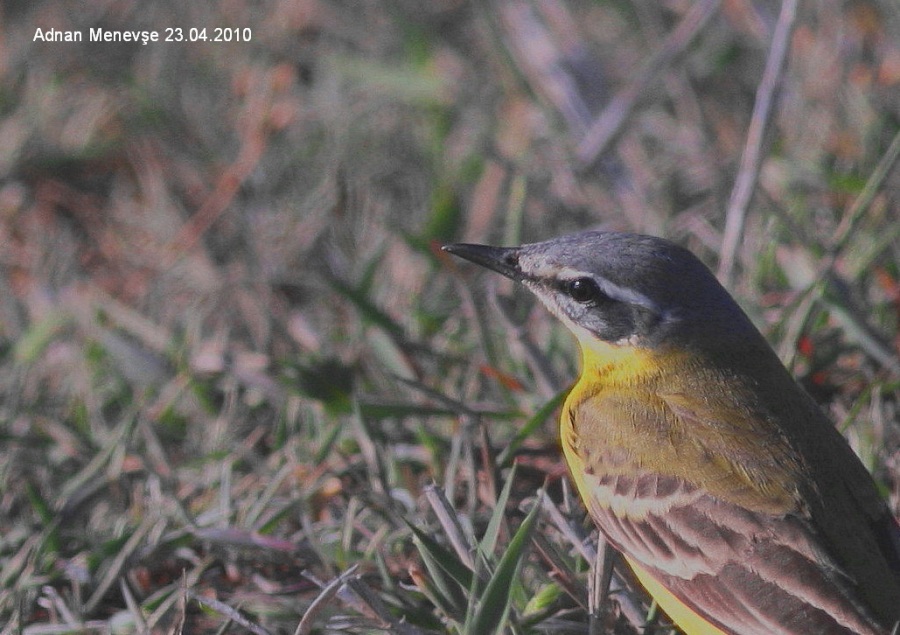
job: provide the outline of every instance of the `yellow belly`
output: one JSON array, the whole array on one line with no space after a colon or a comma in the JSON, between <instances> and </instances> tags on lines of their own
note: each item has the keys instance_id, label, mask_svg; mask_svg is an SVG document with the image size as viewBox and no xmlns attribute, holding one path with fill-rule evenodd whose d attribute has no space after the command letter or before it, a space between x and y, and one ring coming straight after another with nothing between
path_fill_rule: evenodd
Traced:
<instances>
[{"instance_id":1,"label":"yellow belly","mask_svg":"<svg viewBox=\"0 0 900 635\"><path fill-rule=\"evenodd\" d=\"M712 624L679 600L645 570L625 556L626 560L643 586L656 601L662 609L686 635L729 635ZM560 428L562 449L572 477L581 498L589 509L592 493L584 478L584 464L574 445L575 433L572 422L567 419L566 414L570 400L577 400L577 391L583 387L576 385L563 407L563 415Z\"/></svg>"}]
</instances>

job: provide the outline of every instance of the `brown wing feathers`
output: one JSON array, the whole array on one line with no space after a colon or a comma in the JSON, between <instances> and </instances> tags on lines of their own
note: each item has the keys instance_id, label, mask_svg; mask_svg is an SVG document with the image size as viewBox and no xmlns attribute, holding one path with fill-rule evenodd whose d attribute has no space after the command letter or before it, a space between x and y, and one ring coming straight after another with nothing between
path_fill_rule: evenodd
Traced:
<instances>
[{"instance_id":1,"label":"brown wing feathers","mask_svg":"<svg viewBox=\"0 0 900 635\"><path fill-rule=\"evenodd\" d=\"M610 542L658 579L678 597L701 614L723 616L721 626L724 630L755 633L883 634L871 615L852 599L852 582L815 547L816 537L805 522L795 517L773 518L763 516L706 495L697 496L697 490L688 484L670 482L662 485L663 490L683 492L685 504L672 506L664 513L649 513L641 518L618 515L605 505L592 505L591 514ZM611 487L625 496L657 490L667 479L657 474L638 477L629 476L621 486L615 477L585 480L590 486Z\"/></svg>"}]
</instances>

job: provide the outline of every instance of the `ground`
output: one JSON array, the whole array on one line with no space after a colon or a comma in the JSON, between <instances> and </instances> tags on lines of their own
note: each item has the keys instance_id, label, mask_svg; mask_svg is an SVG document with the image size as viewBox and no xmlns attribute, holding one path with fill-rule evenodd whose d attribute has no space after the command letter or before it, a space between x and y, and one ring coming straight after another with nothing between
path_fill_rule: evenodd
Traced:
<instances>
[{"instance_id":1,"label":"ground","mask_svg":"<svg viewBox=\"0 0 900 635\"><path fill-rule=\"evenodd\" d=\"M719 274L791 369L851 441L897 512L900 466L898 327L900 320L900 141L900 12L891 2L782 3L745 0L591 1L227 0L219 3L43 1L0 5L0 625L0 633L183 632L627 633L649 617L645 600L620 573L602 618L587 621L589 564L597 545L561 463L555 424L560 399L578 371L574 343L561 326L523 294L441 253L438 246L455 240L512 245L597 226L663 235L692 249ZM99 27L114 41L89 41Z\"/></svg>"}]
</instances>

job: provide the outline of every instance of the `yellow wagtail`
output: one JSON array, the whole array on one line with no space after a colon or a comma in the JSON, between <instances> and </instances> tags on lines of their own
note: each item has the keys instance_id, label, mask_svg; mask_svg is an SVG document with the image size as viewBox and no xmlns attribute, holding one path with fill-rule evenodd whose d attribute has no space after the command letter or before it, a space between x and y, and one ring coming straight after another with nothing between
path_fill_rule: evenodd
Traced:
<instances>
[{"instance_id":1,"label":"yellow wagtail","mask_svg":"<svg viewBox=\"0 0 900 635\"><path fill-rule=\"evenodd\" d=\"M709 270L687 250L661 239L624 233L588 232L513 248L457 244L444 249L524 284L575 334L582 352L582 373L561 410L561 444L575 484L598 528L630 565L639 579L675 623L689 635L888 634L900 618L900 529L859 458L814 402L794 381L766 341Z\"/></svg>"}]
</instances>

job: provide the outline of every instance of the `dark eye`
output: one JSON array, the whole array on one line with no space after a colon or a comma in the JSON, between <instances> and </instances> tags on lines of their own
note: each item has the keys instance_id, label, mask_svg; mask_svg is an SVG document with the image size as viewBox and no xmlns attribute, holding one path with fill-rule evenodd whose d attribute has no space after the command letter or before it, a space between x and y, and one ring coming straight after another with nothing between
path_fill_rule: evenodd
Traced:
<instances>
[{"instance_id":1,"label":"dark eye","mask_svg":"<svg viewBox=\"0 0 900 635\"><path fill-rule=\"evenodd\" d=\"M605 294L600 290L595 281L589 278L576 278L565 283L565 292L573 299L577 302L585 304L594 303L605 297Z\"/></svg>"}]
</instances>

